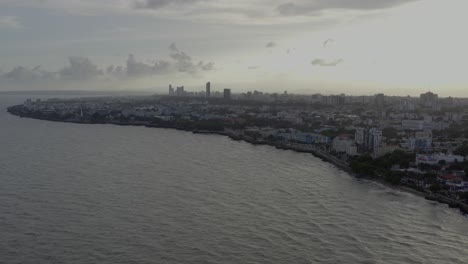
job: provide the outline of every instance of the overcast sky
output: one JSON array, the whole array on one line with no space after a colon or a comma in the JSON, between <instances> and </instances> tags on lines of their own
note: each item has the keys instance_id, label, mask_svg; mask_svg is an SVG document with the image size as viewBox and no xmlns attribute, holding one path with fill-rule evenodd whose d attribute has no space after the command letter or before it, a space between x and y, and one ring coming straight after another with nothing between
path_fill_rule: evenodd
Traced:
<instances>
[{"instance_id":1,"label":"overcast sky","mask_svg":"<svg viewBox=\"0 0 468 264\"><path fill-rule=\"evenodd\" d=\"M184 85L189 89L200 89L206 81L211 81L214 90L230 87L236 92L256 89L268 92L288 91L299 93L321 93L372 94L380 92L397 95L415 95L430 89L444 96L468 96L468 78L466 63L468 59L468 37L466 32L468 1L463 0L213 0L0 0L0 90L87 89L91 90L152 89L165 93L168 84Z\"/></svg>"}]
</instances>

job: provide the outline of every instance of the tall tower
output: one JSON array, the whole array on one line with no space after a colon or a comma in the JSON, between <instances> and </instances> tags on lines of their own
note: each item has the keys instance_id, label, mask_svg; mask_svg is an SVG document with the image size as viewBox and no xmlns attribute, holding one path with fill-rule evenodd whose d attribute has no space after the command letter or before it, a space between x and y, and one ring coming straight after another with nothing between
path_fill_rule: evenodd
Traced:
<instances>
[{"instance_id":1,"label":"tall tower","mask_svg":"<svg viewBox=\"0 0 468 264\"><path fill-rule=\"evenodd\" d=\"M375 105L378 107L384 107L385 103L385 95L382 93L378 94L376 94L374 98L375 100Z\"/></svg>"},{"instance_id":2,"label":"tall tower","mask_svg":"<svg viewBox=\"0 0 468 264\"><path fill-rule=\"evenodd\" d=\"M174 89L170 83L169 88L169 95L174 95Z\"/></svg>"},{"instance_id":3,"label":"tall tower","mask_svg":"<svg viewBox=\"0 0 468 264\"><path fill-rule=\"evenodd\" d=\"M231 98L231 89L224 89L224 99L226 100L230 100Z\"/></svg>"},{"instance_id":4,"label":"tall tower","mask_svg":"<svg viewBox=\"0 0 468 264\"><path fill-rule=\"evenodd\" d=\"M206 96L208 99L211 95L211 84L212 83L208 82L206 84Z\"/></svg>"}]
</instances>

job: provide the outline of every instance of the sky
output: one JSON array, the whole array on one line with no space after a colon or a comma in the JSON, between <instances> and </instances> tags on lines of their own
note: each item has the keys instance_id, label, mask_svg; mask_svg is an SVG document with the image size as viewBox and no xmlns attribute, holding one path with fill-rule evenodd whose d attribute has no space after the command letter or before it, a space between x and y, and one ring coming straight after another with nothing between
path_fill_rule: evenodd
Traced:
<instances>
[{"instance_id":1,"label":"sky","mask_svg":"<svg viewBox=\"0 0 468 264\"><path fill-rule=\"evenodd\" d=\"M466 33L468 0L193 0L0 0L0 91L31 90L143 90L166 92L168 85L183 85L189 90L201 90L207 81L211 81L213 91L231 87L235 93L253 90L268 92L312 93L361 95L383 93L390 95L416 95L430 90L442 96L468 97L468 75L465 70L468 59L468 37Z\"/></svg>"}]
</instances>

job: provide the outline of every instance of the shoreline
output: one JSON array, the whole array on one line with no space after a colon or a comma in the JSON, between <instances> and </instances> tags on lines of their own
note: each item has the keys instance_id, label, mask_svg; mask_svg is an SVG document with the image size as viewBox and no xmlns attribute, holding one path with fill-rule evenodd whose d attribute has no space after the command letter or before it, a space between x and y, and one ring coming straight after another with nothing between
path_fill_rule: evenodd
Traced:
<instances>
[{"instance_id":1,"label":"shoreline","mask_svg":"<svg viewBox=\"0 0 468 264\"><path fill-rule=\"evenodd\" d=\"M150 124L146 121L134 121L124 122L120 121L108 122L93 122L77 119L67 119L41 118L28 115L16 110L19 106L7 107L7 112L18 117L47 121L66 123L94 125L99 125L136 126L142 126L150 128L172 129L181 131L190 132L194 134L217 135L226 136L235 141L243 141L256 146L267 145L282 150L289 150L300 153L308 153L319 159L332 165L356 178L364 179L380 183L390 188L399 190L410 193L430 201L435 201L439 203L446 204L451 208L458 208L463 215L468 215L468 205L444 196L437 194L433 194L421 191L406 185L394 185L387 182L380 178L369 177L357 174L352 171L351 167L329 154L318 149L312 145L306 145L294 143L275 142L264 140L259 140L252 137L241 135L236 135L234 130L215 131L192 129L173 126L167 126Z\"/></svg>"}]
</instances>

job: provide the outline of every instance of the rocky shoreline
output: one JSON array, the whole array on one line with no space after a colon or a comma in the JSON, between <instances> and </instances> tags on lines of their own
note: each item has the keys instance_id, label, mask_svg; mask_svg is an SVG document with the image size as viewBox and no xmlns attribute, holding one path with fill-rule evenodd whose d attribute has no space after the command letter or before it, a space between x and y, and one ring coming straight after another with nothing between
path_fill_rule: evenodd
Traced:
<instances>
[{"instance_id":1,"label":"rocky shoreline","mask_svg":"<svg viewBox=\"0 0 468 264\"><path fill-rule=\"evenodd\" d=\"M277 149L287 150L291 150L296 152L313 154L316 157L321 159L326 162L330 163L342 170L356 177L376 181L390 187L399 189L423 197L427 200L434 201L441 203L446 204L451 208L458 208L461 213L468 215L468 205L444 196L429 193L418 190L410 186L398 185L391 185L380 179L372 178L354 173L350 166L344 162L339 160L331 155L312 146L305 146L301 144L268 141L266 140L260 140L231 131L214 131L191 129L176 126L152 124L152 123L144 121L118 121L92 122L88 120L80 119L44 118L26 114L23 110L23 105L8 107L7 111L12 114L21 117L48 121L81 124L109 124L121 126L143 126L151 128L158 128L173 129L190 132L197 134L205 134L226 136L236 141L244 141L254 145L266 145L274 147Z\"/></svg>"}]
</instances>

